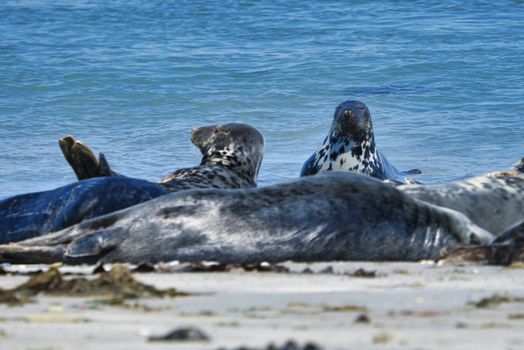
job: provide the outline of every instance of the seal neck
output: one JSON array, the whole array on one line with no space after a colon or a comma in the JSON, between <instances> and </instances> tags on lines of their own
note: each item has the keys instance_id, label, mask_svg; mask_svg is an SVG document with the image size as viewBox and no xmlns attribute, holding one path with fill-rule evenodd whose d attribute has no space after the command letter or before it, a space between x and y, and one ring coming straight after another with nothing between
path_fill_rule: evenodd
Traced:
<instances>
[{"instance_id":1,"label":"seal neck","mask_svg":"<svg viewBox=\"0 0 524 350\"><path fill-rule=\"evenodd\" d=\"M376 147L373 133L368 133L366 138L356 140L353 138L334 133L330 133L326 138L323 146L325 158L319 157L320 160L323 160L320 167L322 171L350 171L364 174L379 178L384 178L383 171L379 165L381 161L380 156Z\"/></svg>"},{"instance_id":2,"label":"seal neck","mask_svg":"<svg viewBox=\"0 0 524 350\"><path fill-rule=\"evenodd\" d=\"M363 153L367 149L369 153L373 154L377 153L374 134L371 130L366 133L356 137L350 135L346 135L342 133L336 129L332 129L324 141L324 146L331 148L329 154L333 154L335 152L339 155L343 153L351 152L354 157L356 152L358 157L358 149L361 149Z\"/></svg>"},{"instance_id":3,"label":"seal neck","mask_svg":"<svg viewBox=\"0 0 524 350\"><path fill-rule=\"evenodd\" d=\"M256 186L260 166L262 159L263 150L255 149L247 149L241 146L236 147L236 146L231 145L223 149L209 148L204 154L200 165L212 165L224 167L232 171L252 184Z\"/></svg>"}]
</instances>

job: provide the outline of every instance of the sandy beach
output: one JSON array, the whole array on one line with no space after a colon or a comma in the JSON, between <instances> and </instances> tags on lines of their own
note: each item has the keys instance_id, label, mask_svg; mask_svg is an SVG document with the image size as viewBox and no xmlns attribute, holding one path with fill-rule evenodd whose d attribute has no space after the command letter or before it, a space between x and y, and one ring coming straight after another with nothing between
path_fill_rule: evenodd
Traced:
<instances>
[{"instance_id":1,"label":"sandy beach","mask_svg":"<svg viewBox=\"0 0 524 350\"><path fill-rule=\"evenodd\" d=\"M438 265L431 263L347 263L336 262L308 264L284 263L289 272L262 272L234 269L228 272L133 273L136 280L161 288L173 288L191 294L183 297L155 299L149 298L127 300L123 305L109 306L99 302L96 297L54 297L38 295L33 302L20 306L0 305L0 349L220 349L236 349L242 346L260 350L270 343L280 346L290 339L302 346L310 342L324 349L522 349L524 345L524 269L520 264L510 267L467 265ZM172 330L192 326L209 337L206 341L176 342L148 341L149 336L161 336ZM27 280L29 276L8 274L0 277L1 289L13 288ZM77 275L92 276L93 267L59 267L70 279ZM6 270L26 273L46 266L7 266Z\"/></svg>"}]
</instances>

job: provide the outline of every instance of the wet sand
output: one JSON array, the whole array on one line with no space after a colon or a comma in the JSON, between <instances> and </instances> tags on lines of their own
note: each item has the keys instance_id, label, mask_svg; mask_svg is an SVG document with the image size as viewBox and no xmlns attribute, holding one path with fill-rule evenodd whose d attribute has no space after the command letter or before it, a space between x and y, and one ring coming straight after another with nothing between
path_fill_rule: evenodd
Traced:
<instances>
[{"instance_id":1,"label":"wet sand","mask_svg":"<svg viewBox=\"0 0 524 350\"><path fill-rule=\"evenodd\" d=\"M468 265L443 265L416 263L338 263L286 264L290 273L244 271L240 269L229 272L134 273L136 280L161 288L174 288L192 295L172 298L127 300L124 305L112 306L101 303L95 298L37 296L34 302L19 306L0 305L0 349L49 349L235 349L241 346L263 348L271 342L280 345L291 339L302 345L310 341L325 349L524 349L524 266L505 267ZM148 338L181 327L196 327L210 337L209 341L189 342L149 342ZM4 289L15 287L29 278L22 275L0 275L0 287ZM61 272L91 275L92 267L60 267ZM44 267L5 266L7 270L26 271ZM302 273L307 268L315 273ZM376 277L362 277L358 275L372 275Z\"/></svg>"}]
</instances>

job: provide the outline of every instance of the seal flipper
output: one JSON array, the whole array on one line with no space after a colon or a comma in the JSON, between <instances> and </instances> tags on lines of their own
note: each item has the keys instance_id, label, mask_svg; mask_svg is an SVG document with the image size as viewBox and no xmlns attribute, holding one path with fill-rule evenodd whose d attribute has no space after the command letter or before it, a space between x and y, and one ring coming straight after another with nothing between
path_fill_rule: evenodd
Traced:
<instances>
[{"instance_id":1,"label":"seal flipper","mask_svg":"<svg viewBox=\"0 0 524 350\"><path fill-rule=\"evenodd\" d=\"M312 154L305 163L304 163L300 173L300 177L308 176L317 174L319 170L319 169L315 162L316 154Z\"/></svg>"},{"instance_id":2,"label":"seal flipper","mask_svg":"<svg viewBox=\"0 0 524 350\"><path fill-rule=\"evenodd\" d=\"M15 244L0 246L0 262L7 262L15 264L19 263L26 264L49 264L61 261L65 250L65 245L47 246L28 246L20 245L15 243Z\"/></svg>"},{"instance_id":3,"label":"seal flipper","mask_svg":"<svg viewBox=\"0 0 524 350\"><path fill-rule=\"evenodd\" d=\"M73 137L69 135L68 136L58 140L58 142L59 146L65 158L68 163L72 168L77 176L79 179L79 175L76 171L71 153L71 149L75 141Z\"/></svg>"},{"instance_id":4,"label":"seal flipper","mask_svg":"<svg viewBox=\"0 0 524 350\"><path fill-rule=\"evenodd\" d=\"M85 145L71 136L67 136L59 140L59 146L67 161L75 173L79 181L80 180L96 177L115 176L119 175L111 169L104 155L101 152L98 160L89 147Z\"/></svg>"},{"instance_id":5,"label":"seal flipper","mask_svg":"<svg viewBox=\"0 0 524 350\"><path fill-rule=\"evenodd\" d=\"M101 260L106 255L112 251L117 245L120 240L112 234L114 234L122 230L117 230L117 232L108 231L110 232L104 231L100 233L98 232L77 238L67 247L63 255L63 262L73 265L84 264L95 264Z\"/></svg>"},{"instance_id":6,"label":"seal flipper","mask_svg":"<svg viewBox=\"0 0 524 350\"><path fill-rule=\"evenodd\" d=\"M48 235L27 240L21 242L4 245L0 245L0 262L32 264L64 262L72 265L83 264L94 264L115 248L121 240L122 234L124 230L120 228L110 228L96 227L101 224L96 220L91 226L90 220L73 227L52 233ZM90 229L96 230L87 233ZM102 221L102 225L107 222Z\"/></svg>"},{"instance_id":7,"label":"seal flipper","mask_svg":"<svg viewBox=\"0 0 524 350\"><path fill-rule=\"evenodd\" d=\"M99 162L96 157L90 149L75 139L71 136L67 136L59 140L59 145L67 161L72 168L79 180L81 180L99 176Z\"/></svg>"},{"instance_id":8,"label":"seal flipper","mask_svg":"<svg viewBox=\"0 0 524 350\"><path fill-rule=\"evenodd\" d=\"M100 176L118 176L121 175L117 173L112 170L104 154L103 153L99 153L99 172Z\"/></svg>"},{"instance_id":9,"label":"seal flipper","mask_svg":"<svg viewBox=\"0 0 524 350\"><path fill-rule=\"evenodd\" d=\"M524 218L523 220L516 224L493 240L492 244L503 243L516 242L520 242L523 246L524 244Z\"/></svg>"},{"instance_id":10,"label":"seal flipper","mask_svg":"<svg viewBox=\"0 0 524 350\"><path fill-rule=\"evenodd\" d=\"M457 247L444 251L439 259L452 263L456 263L466 261L482 263L487 263L493 265L509 265L515 262L520 262L524 261L524 220L523 220L493 240L489 244L477 245L473 245Z\"/></svg>"}]
</instances>

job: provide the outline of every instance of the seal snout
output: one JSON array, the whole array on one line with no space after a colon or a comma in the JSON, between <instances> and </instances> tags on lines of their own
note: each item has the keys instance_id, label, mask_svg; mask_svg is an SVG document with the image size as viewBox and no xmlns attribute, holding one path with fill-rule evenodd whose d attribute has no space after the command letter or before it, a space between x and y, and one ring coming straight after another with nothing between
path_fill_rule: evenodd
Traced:
<instances>
[{"instance_id":1,"label":"seal snout","mask_svg":"<svg viewBox=\"0 0 524 350\"><path fill-rule=\"evenodd\" d=\"M334 119L336 124L341 133L348 136L357 136L360 132L369 129L366 127L370 119L369 111L365 105L358 101L345 101L336 108Z\"/></svg>"}]
</instances>

